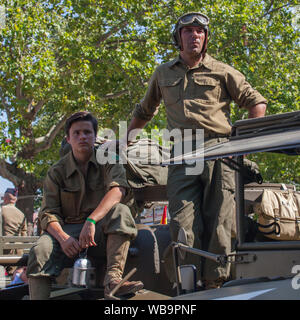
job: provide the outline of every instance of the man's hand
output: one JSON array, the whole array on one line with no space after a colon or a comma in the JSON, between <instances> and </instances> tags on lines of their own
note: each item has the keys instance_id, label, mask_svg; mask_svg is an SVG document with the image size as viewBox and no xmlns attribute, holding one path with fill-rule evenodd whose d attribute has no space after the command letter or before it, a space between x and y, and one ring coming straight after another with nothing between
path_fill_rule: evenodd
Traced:
<instances>
[{"instance_id":1,"label":"man's hand","mask_svg":"<svg viewBox=\"0 0 300 320\"><path fill-rule=\"evenodd\" d=\"M249 119L252 118L264 117L266 111L267 105L265 103L261 103L259 104L258 104L249 108L248 109L248 117Z\"/></svg>"},{"instance_id":2,"label":"man's hand","mask_svg":"<svg viewBox=\"0 0 300 320\"><path fill-rule=\"evenodd\" d=\"M95 225L92 223L88 221L87 220L84 224L79 237L79 244L82 249L88 248L88 247L97 245L94 240L95 232Z\"/></svg>"},{"instance_id":3,"label":"man's hand","mask_svg":"<svg viewBox=\"0 0 300 320\"><path fill-rule=\"evenodd\" d=\"M72 237L65 232L64 231L59 223L55 221L52 222L47 225L47 232L53 236L59 243L64 253L70 258L72 258L78 254L81 250L78 240Z\"/></svg>"},{"instance_id":4,"label":"man's hand","mask_svg":"<svg viewBox=\"0 0 300 320\"><path fill-rule=\"evenodd\" d=\"M122 198L126 193L126 189L123 187L112 187L106 194L100 202L95 210L88 216L89 220L93 220L97 223L98 222L105 217L107 213L111 210L114 205L120 202ZM96 226L93 222L86 220L81 231L79 238L79 244L82 249L85 249L92 246L97 246L94 239Z\"/></svg>"},{"instance_id":5,"label":"man's hand","mask_svg":"<svg viewBox=\"0 0 300 320\"><path fill-rule=\"evenodd\" d=\"M78 255L81 250L78 240L70 236L69 236L64 240L59 242L63 251L69 258L73 258L74 256Z\"/></svg>"}]
</instances>

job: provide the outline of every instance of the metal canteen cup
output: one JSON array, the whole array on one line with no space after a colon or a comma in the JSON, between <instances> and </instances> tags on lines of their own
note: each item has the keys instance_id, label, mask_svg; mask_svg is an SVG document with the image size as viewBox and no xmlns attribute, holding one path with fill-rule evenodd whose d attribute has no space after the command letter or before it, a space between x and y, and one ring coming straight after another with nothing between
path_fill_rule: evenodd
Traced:
<instances>
[{"instance_id":1,"label":"metal canteen cup","mask_svg":"<svg viewBox=\"0 0 300 320\"><path fill-rule=\"evenodd\" d=\"M72 283L74 286L83 287L88 287L91 274L91 272L94 268L91 267L91 263L90 261L87 257L87 249L86 249L79 254L79 258L75 261L73 268L73 272Z\"/></svg>"}]
</instances>

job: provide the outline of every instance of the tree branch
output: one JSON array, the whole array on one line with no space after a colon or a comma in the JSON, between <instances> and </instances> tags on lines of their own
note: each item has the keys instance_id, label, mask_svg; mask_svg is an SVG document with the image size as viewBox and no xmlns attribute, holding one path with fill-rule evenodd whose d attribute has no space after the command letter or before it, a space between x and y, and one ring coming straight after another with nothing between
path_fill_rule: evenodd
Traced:
<instances>
[{"instance_id":1,"label":"tree branch","mask_svg":"<svg viewBox=\"0 0 300 320\"><path fill-rule=\"evenodd\" d=\"M52 126L49 131L45 136L41 137L35 139L35 144L37 144L37 145L34 151L34 154L37 154L50 148L53 141L59 132L63 127L66 121L67 117L65 114L64 116L60 117L60 118L57 124Z\"/></svg>"},{"instance_id":2,"label":"tree branch","mask_svg":"<svg viewBox=\"0 0 300 320\"><path fill-rule=\"evenodd\" d=\"M101 43L105 41L115 33L119 31L127 25L129 24L129 18L128 20L127 18L122 21L116 26L112 27L111 30L101 36L98 40L96 44L96 47L98 47L102 44ZM139 17L145 13L146 11L147 10L143 10L139 12L133 15L136 17Z\"/></svg>"},{"instance_id":3,"label":"tree branch","mask_svg":"<svg viewBox=\"0 0 300 320\"><path fill-rule=\"evenodd\" d=\"M266 11L266 12L270 12L269 11L272 7L274 3L274 0L271 0L269 5Z\"/></svg>"},{"instance_id":4,"label":"tree branch","mask_svg":"<svg viewBox=\"0 0 300 320\"><path fill-rule=\"evenodd\" d=\"M148 40L146 39L133 38L131 39L120 39L108 41L106 44L110 45L111 44L125 43L128 42L145 42Z\"/></svg>"},{"instance_id":5,"label":"tree branch","mask_svg":"<svg viewBox=\"0 0 300 320\"><path fill-rule=\"evenodd\" d=\"M120 30L124 27L129 23L128 19L126 19L118 25L114 27L109 31L101 36L98 40L96 44L96 47L99 47L103 41L104 42L106 40L113 34Z\"/></svg>"},{"instance_id":6,"label":"tree branch","mask_svg":"<svg viewBox=\"0 0 300 320\"><path fill-rule=\"evenodd\" d=\"M0 174L3 178L7 179L12 182L15 186L19 185L20 179L12 173L9 169L11 165L6 162L5 160L1 159L0 160Z\"/></svg>"},{"instance_id":7,"label":"tree branch","mask_svg":"<svg viewBox=\"0 0 300 320\"><path fill-rule=\"evenodd\" d=\"M0 176L12 182L15 186L19 188L19 190L25 187L32 189L35 193L36 189L41 188L43 184L43 180L35 178L33 174L28 174L22 169L18 168L16 163L11 163L13 164L7 163L4 159L0 159Z\"/></svg>"},{"instance_id":8,"label":"tree branch","mask_svg":"<svg viewBox=\"0 0 300 320\"><path fill-rule=\"evenodd\" d=\"M23 76L20 74L18 74L18 79L16 87L16 97L21 100L25 99L26 98L23 94L22 90L22 86Z\"/></svg>"},{"instance_id":9,"label":"tree branch","mask_svg":"<svg viewBox=\"0 0 300 320\"><path fill-rule=\"evenodd\" d=\"M283 8L291 5L293 3L288 2L290 3L288 3L277 8L271 9L273 10L268 11L263 15L260 17L263 18L268 15L277 11L278 11ZM272 3L270 7L268 8L270 9L273 3Z\"/></svg>"},{"instance_id":10,"label":"tree branch","mask_svg":"<svg viewBox=\"0 0 300 320\"><path fill-rule=\"evenodd\" d=\"M108 45L107 49L110 50L116 50L118 47L120 43L133 42L139 42L143 43L147 42L147 39L129 39L127 40L113 40L106 43L106 45ZM172 45L173 47L173 43L172 42L168 42L158 41L157 44L166 46Z\"/></svg>"},{"instance_id":11,"label":"tree branch","mask_svg":"<svg viewBox=\"0 0 300 320\"><path fill-rule=\"evenodd\" d=\"M45 100L42 100L35 104L35 102L33 98L28 105L27 108L27 113L23 117L29 120L34 120L38 111L42 108L45 103Z\"/></svg>"},{"instance_id":12,"label":"tree branch","mask_svg":"<svg viewBox=\"0 0 300 320\"><path fill-rule=\"evenodd\" d=\"M102 101L100 100L104 101L102 100L114 99L124 95L130 92L128 91L130 90L122 90L122 91L114 93L110 93L100 98L102 99L97 101L98 102Z\"/></svg>"},{"instance_id":13,"label":"tree branch","mask_svg":"<svg viewBox=\"0 0 300 320\"><path fill-rule=\"evenodd\" d=\"M107 42L106 44L111 45L109 44L114 44L130 42L146 42L149 40L145 39L133 38L131 39L114 40L112 40ZM174 43L170 42L165 42L159 41L156 43L164 45L170 45Z\"/></svg>"}]
</instances>

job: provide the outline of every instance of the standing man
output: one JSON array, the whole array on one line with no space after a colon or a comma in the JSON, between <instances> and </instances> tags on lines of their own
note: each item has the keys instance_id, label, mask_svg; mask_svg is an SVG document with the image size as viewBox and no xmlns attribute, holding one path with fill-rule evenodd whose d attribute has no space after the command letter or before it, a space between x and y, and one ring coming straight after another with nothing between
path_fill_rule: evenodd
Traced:
<instances>
[{"instance_id":1,"label":"standing man","mask_svg":"<svg viewBox=\"0 0 300 320\"><path fill-rule=\"evenodd\" d=\"M127 257L130 241L136 237L137 232L134 220L128 207L120 203L127 191L128 187L123 166L118 164L114 165L107 164L103 165L98 164L95 155L94 145L98 128L97 120L88 112L77 112L67 119L65 128L67 141L73 149L49 169L44 184L44 193L42 205L39 215L40 222L43 233L30 252L27 270L27 275L29 282L30 299L49 299L51 278L58 276L66 264L71 262L84 249L88 248L89 255L99 258L107 258L107 267L104 280L105 296L121 281ZM140 281L126 281L115 294L133 293L141 289L144 285Z\"/></svg>"},{"instance_id":2,"label":"standing man","mask_svg":"<svg viewBox=\"0 0 300 320\"><path fill-rule=\"evenodd\" d=\"M17 189L12 188L8 188L4 194L2 208L2 232L3 236L27 236L27 228L26 219L24 213L18 209L15 205L17 201L17 196L18 192Z\"/></svg>"},{"instance_id":3,"label":"standing man","mask_svg":"<svg viewBox=\"0 0 300 320\"><path fill-rule=\"evenodd\" d=\"M216 60L207 54L209 18L203 14L196 12L192 12L181 16L176 23L173 33L174 45L180 50L178 58L158 66L150 80L147 92L141 102L137 104L127 134L130 140L135 138L130 136L130 130L143 128L158 111L161 100L165 103L169 130L176 129L191 129L196 132L196 129L203 129L204 135L204 146L208 147L221 142L226 141L231 132L230 111L230 104L232 100L240 107L247 108L249 118L261 117L265 115L266 105L266 99L249 85L241 73L230 66ZM197 175L186 175L187 164L169 166L167 191L168 189L169 211L171 216L170 227L172 240L176 241L179 229L183 227L187 233L188 245L197 248L219 254L228 254L231 250L231 232L234 214L234 176L232 170L219 161L205 161L203 172ZM202 280L206 289L219 287L229 278L229 266L223 267L207 259L201 266L201 259L196 255L188 257L187 261L196 265L199 272L198 278Z\"/></svg>"},{"instance_id":4,"label":"standing man","mask_svg":"<svg viewBox=\"0 0 300 320\"><path fill-rule=\"evenodd\" d=\"M2 212L2 236L27 236L27 227L26 218L23 212L16 207L15 205L17 201L17 197L18 191L14 188L8 188L5 192L3 197ZM4 249L4 254L12 255L14 254L19 255L23 255L23 249ZM6 269L9 274L13 274L15 267L8 266Z\"/></svg>"}]
</instances>

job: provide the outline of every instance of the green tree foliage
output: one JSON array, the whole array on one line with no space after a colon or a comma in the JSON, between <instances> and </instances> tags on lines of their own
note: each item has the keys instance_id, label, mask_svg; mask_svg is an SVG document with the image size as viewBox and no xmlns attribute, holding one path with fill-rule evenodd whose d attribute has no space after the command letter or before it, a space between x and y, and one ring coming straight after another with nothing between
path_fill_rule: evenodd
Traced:
<instances>
[{"instance_id":1,"label":"green tree foliage","mask_svg":"<svg viewBox=\"0 0 300 320\"><path fill-rule=\"evenodd\" d=\"M268 114L299 110L299 30L295 26L295 10L297 1L260 0L205 0L200 2L185 0L53 0L49 1L27 0L4 0L6 18L5 25L0 31L0 108L1 112L0 153L0 175L10 180L26 194L32 194L41 188L43 178L50 165L58 159L58 150L63 134L62 128L68 115L75 111L88 109L97 116L102 127L117 129L119 120L130 120L133 107L142 97L155 66L176 56L176 49L172 46L171 31L177 17L188 11L201 11L211 18L211 30L208 52L216 58L228 63L243 72L251 84L259 90L269 101ZM281 158L275 157L263 162L259 155L257 159L268 179L279 181L283 175L277 169L278 161L282 163ZM286 161L285 179L299 183L299 160ZM147 129L166 127L165 113L162 109ZM233 108L233 121L245 117L244 109Z\"/></svg>"}]
</instances>

